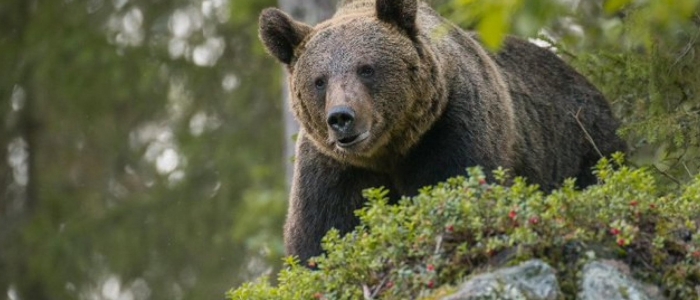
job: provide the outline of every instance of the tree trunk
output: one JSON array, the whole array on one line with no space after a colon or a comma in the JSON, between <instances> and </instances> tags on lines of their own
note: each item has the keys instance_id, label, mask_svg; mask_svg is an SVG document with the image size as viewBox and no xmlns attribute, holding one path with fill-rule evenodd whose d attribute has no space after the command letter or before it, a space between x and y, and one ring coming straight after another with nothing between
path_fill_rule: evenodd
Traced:
<instances>
[{"instance_id":1,"label":"tree trunk","mask_svg":"<svg viewBox=\"0 0 700 300\"><path fill-rule=\"evenodd\" d=\"M31 23L33 12L36 8L37 2L31 0L13 1L4 7L12 16L0 14L0 19L6 20L9 29L13 30L5 42L13 45L14 55L9 66L14 74L10 76L10 82L15 81L16 87L24 89L23 104L18 110L11 113L19 118L11 128L5 128L7 135L0 139L0 147L4 148L0 153L0 159L4 160L0 165L0 185L0 239L0 249L8 250L10 244L13 244L11 252L0 256L0 270L6 270L10 265L14 265L14 274L9 276L5 274L0 275L0 293L6 293L11 284L22 299L34 299L38 300L51 299L49 293L44 285L40 280L34 279L28 260L24 259L18 260L12 257L23 254L17 250L18 246L14 243L23 243L20 230L30 224L39 203L36 194L37 185L36 181L37 173L36 163L38 122L36 112L33 85L34 65L30 59L26 59L24 51L31 48L27 33L27 29ZM16 137L23 139L26 144L27 157L25 162L27 181L23 187L16 182L12 174L12 167L7 163L8 155L8 144ZM13 276L20 281L11 282ZM3 111L3 116L10 114ZM10 96L3 93L3 97Z\"/></svg>"},{"instance_id":2,"label":"tree trunk","mask_svg":"<svg viewBox=\"0 0 700 300\"><path fill-rule=\"evenodd\" d=\"M336 0L279 0L279 7L284 11L291 14L296 20L312 25L324 20L330 18L335 10L336 4ZM285 129L285 149L286 173L287 183L290 184L293 176L293 164L292 160L295 152L295 137L299 130L299 125L295 119L289 108L290 95L287 82L288 74L285 73L283 85L283 93L282 97L284 104L283 117Z\"/></svg>"}]
</instances>

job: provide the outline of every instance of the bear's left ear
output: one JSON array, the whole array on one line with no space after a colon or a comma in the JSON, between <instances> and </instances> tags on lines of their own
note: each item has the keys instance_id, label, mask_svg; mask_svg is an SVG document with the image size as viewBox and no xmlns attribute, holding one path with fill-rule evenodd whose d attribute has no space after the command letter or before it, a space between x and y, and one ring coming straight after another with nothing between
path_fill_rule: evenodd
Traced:
<instances>
[{"instance_id":1,"label":"bear's left ear","mask_svg":"<svg viewBox=\"0 0 700 300\"><path fill-rule=\"evenodd\" d=\"M259 34L260 38L270 54L277 58L281 62L287 65L291 64L294 59L294 51L304 39L313 29L312 27L303 23L295 21L288 15L276 8L268 8L263 10L259 18Z\"/></svg>"},{"instance_id":2,"label":"bear's left ear","mask_svg":"<svg viewBox=\"0 0 700 300\"><path fill-rule=\"evenodd\" d=\"M405 31L410 36L415 36L417 33L416 23L417 9L418 5L416 0L376 0L376 12L378 19L385 22L394 24Z\"/></svg>"}]
</instances>

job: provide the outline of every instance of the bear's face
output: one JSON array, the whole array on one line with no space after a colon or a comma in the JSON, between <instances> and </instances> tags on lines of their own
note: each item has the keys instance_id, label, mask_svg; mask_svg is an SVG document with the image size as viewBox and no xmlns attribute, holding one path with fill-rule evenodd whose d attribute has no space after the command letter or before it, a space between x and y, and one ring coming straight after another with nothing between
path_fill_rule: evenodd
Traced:
<instances>
[{"instance_id":1,"label":"bear's face","mask_svg":"<svg viewBox=\"0 0 700 300\"><path fill-rule=\"evenodd\" d=\"M377 0L373 1L359 1L357 5L372 4L373 8L356 11L349 16L342 15L320 24L314 28L295 21L279 10L267 9L260 16L260 35L269 52L287 66L290 73L291 106L305 133L320 151L341 161L364 167L378 167L377 161L405 151L427 127L425 123L433 120L426 115L439 110L429 102L435 98L432 68L417 45L415 24L416 14L416 1Z\"/></svg>"},{"instance_id":2,"label":"bear's face","mask_svg":"<svg viewBox=\"0 0 700 300\"><path fill-rule=\"evenodd\" d=\"M404 115L413 104L414 99L413 90L404 88L415 84L411 80L419 65L420 59L409 38L376 19L363 18L320 28L311 35L303 47L291 74L292 107L304 129L317 146L341 156L370 158L387 146L393 129L405 122Z\"/></svg>"}]
</instances>

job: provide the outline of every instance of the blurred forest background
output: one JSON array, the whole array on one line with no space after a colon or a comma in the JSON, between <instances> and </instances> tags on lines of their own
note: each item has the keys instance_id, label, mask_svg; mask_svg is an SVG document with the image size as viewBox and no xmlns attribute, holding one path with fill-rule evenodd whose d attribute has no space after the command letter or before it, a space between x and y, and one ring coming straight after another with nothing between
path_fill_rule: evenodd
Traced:
<instances>
[{"instance_id":1,"label":"blurred forest background","mask_svg":"<svg viewBox=\"0 0 700 300\"><path fill-rule=\"evenodd\" d=\"M332 15L336 0L67 0L3 0L0 7L0 299L16 300L71 299L222 299L226 290L278 267L282 258L281 229L286 209L286 178L294 128L285 107L282 68L265 54L257 38L257 16L263 7L278 6L310 24ZM631 143L631 163L652 168L671 189L693 177L700 167L700 20L697 0L501 0L436 0L430 2L452 21L481 32L487 45L496 50L505 33L531 38L546 47L550 47L592 80L606 94L624 125L620 133Z\"/></svg>"}]
</instances>

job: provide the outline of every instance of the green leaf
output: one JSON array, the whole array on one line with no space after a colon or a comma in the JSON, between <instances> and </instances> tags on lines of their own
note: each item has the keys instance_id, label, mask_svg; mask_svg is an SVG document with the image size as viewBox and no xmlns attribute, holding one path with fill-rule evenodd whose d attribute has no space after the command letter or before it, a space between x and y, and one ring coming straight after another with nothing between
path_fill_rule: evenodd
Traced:
<instances>
[{"instance_id":1,"label":"green leaf","mask_svg":"<svg viewBox=\"0 0 700 300\"><path fill-rule=\"evenodd\" d=\"M632 2L632 0L609 0L608 2L607 0L604 6L605 12L609 14L613 14L619 11Z\"/></svg>"},{"instance_id":2,"label":"green leaf","mask_svg":"<svg viewBox=\"0 0 700 300\"><path fill-rule=\"evenodd\" d=\"M506 21L508 20L506 10L502 8L501 9L485 14L478 26L478 30L480 34L485 46L491 50L494 51L499 49L506 35L508 30Z\"/></svg>"}]
</instances>

